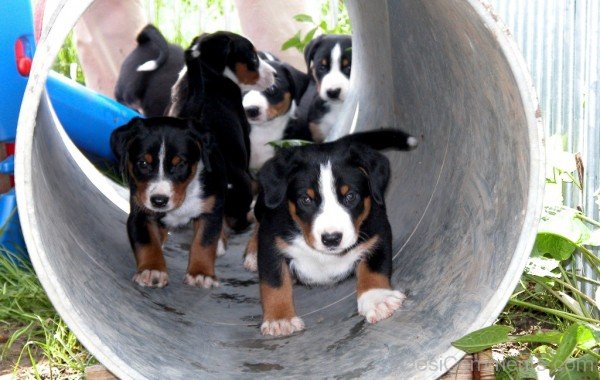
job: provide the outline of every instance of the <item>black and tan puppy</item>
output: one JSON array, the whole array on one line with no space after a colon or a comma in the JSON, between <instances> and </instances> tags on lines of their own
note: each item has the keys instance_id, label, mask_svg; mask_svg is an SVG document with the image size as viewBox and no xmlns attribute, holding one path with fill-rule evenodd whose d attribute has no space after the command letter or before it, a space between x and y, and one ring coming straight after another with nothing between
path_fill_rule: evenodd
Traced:
<instances>
[{"instance_id":1,"label":"black and tan puppy","mask_svg":"<svg viewBox=\"0 0 600 380\"><path fill-rule=\"evenodd\" d=\"M304 51L304 55L311 81L300 103L297 113L298 119L305 124L310 131L313 141L318 142L324 141L339 118L342 108L350 87L350 78L352 62L352 41L350 36L344 35L322 35L309 42Z\"/></svg>"},{"instance_id":2,"label":"black and tan puppy","mask_svg":"<svg viewBox=\"0 0 600 380\"><path fill-rule=\"evenodd\" d=\"M221 174L226 175L228 185L225 204L225 217L228 225L235 230L244 230L249 224L248 216L252 199L252 184L249 166L251 144L249 139L250 129L242 104L242 91L256 90L263 91L274 84L274 69L259 58L255 49L251 42L245 38L231 32L217 32L196 38L189 49L185 51L186 68L173 88L171 105L169 115L196 119L214 135L218 147L225 161L226 171Z\"/></svg>"},{"instance_id":3,"label":"black and tan puppy","mask_svg":"<svg viewBox=\"0 0 600 380\"><path fill-rule=\"evenodd\" d=\"M127 223L128 236L135 256L137 267L133 280L141 286L162 288L168 284L168 277L162 247L169 229L181 227L193 222L194 235L189 254L189 261L185 284L204 287L218 286L214 268L217 251L222 244L219 240L222 231L224 198L227 184L223 176L224 164L219 152L215 148L211 135L194 122L168 117L156 117L146 119L134 118L127 124L116 129L111 136L111 148L130 187L130 213Z\"/></svg>"},{"instance_id":4,"label":"black and tan puppy","mask_svg":"<svg viewBox=\"0 0 600 380\"><path fill-rule=\"evenodd\" d=\"M386 212L384 195L390 176L389 160L375 149L393 148L400 150L410 150L417 146L417 139L397 130L381 130L350 135L333 142L283 149L264 165L259 173L260 191L255 209L257 220L260 224L254 241L250 240L247 255L253 255L252 249L257 249L261 301L263 312L262 333L268 335L286 335L304 329L303 321L296 315L292 295L292 277L307 285L324 285L337 283L355 273L357 278L357 294L358 312L372 324L391 316L401 305L405 295L391 288L390 279L392 271L392 235Z\"/></svg>"},{"instance_id":5,"label":"black and tan puppy","mask_svg":"<svg viewBox=\"0 0 600 380\"><path fill-rule=\"evenodd\" d=\"M118 79L115 88L115 97L117 101L131 108L135 109L146 116L160 116L164 115L170 103L170 89L176 81L179 73L184 66L184 57L183 50L179 45L169 44L157 28L149 24L137 35L137 46L126 58L121 66Z\"/></svg>"}]
</instances>

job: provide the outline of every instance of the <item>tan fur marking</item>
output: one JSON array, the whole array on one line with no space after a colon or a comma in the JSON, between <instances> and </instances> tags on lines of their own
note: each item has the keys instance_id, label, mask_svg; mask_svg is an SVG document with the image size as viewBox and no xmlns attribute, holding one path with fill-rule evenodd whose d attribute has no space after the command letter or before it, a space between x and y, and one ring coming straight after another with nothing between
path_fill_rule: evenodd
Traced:
<instances>
[{"instance_id":1,"label":"tan fur marking","mask_svg":"<svg viewBox=\"0 0 600 380\"><path fill-rule=\"evenodd\" d=\"M354 226L355 224L355 229L358 235L361 226L364 221L369 216L371 209L372 204L371 197L366 196L363 201L364 209L363 211L358 217L355 221Z\"/></svg>"},{"instance_id":2,"label":"tan fur marking","mask_svg":"<svg viewBox=\"0 0 600 380\"><path fill-rule=\"evenodd\" d=\"M216 196L212 195L205 198L203 198L202 203L203 203L202 210L203 208L203 213L208 214L209 214L213 213L216 203Z\"/></svg>"},{"instance_id":3,"label":"tan fur marking","mask_svg":"<svg viewBox=\"0 0 600 380\"><path fill-rule=\"evenodd\" d=\"M314 200L316 196L316 193L314 189L310 188L306 190L306 192L309 197Z\"/></svg>"},{"instance_id":4,"label":"tan fur marking","mask_svg":"<svg viewBox=\"0 0 600 380\"><path fill-rule=\"evenodd\" d=\"M193 221L194 237L191 245L187 273L193 276L201 275L215 277L215 270L214 266L215 264L218 241L217 237L210 245L206 246L201 244L206 222L201 219Z\"/></svg>"},{"instance_id":5,"label":"tan fur marking","mask_svg":"<svg viewBox=\"0 0 600 380\"><path fill-rule=\"evenodd\" d=\"M328 63L327 59L325 58L324 57L321 61L322 66L323 65L327 65Z\"/></svg>"},{"instance_id":6,"label":"tan fur marking","mask_svg":"<svg viewBox=\"0 0 600 380\"><path fill-rule=\"evenodd\" d=\"M349 65L350 63L349 59L348 58L344 58L342 61L342 67L345 67Z\"/></svg>"},{"instance_id":7,"label":"tan fur marking","mask_svg":"<svg viewBox=\"0 0 600 380\"><path fill-rule=\"evenodd\" d=\"M281 270L282 285L278 288L272 287L266 283L260 282L260 289L261 303L263 311L263 321L268 321L286 319L290 319L296 316L293 300L292 287L292 280L287 263L282 262L282 272Z\"/></svg>"},{"instance_id":8,"label":"tan fur marking","mask_svg":"<svg viewBox=\"0 0 600 380\"><path fill-rule=\"evenodd\" d=\"M181 161L182 163L182 158L178 156L176 156L171 160L171 164L174 166L178 165Z\"/></svg>"},{"instance_id":9,"label":"tan fur marking","mask_svg":"<svg viewBox=\"0 0 600 380\"><path fill-rule=\"evenodd\" d=\"M173 183L173 197L172 197L175 208L179 207L185 201L186 191L188 186L194 178L197 168L197 164L194 164L190 173L190 175L185 182L179 183Z\"/></svg>"},{"instance_id":10,"label":"tan fur marking","mask_svg":"<svg viewBox=\"0 0 600 380\"><path fill-rule=\"evenodd\" d=\"M151 164L153 161L153 159L152 155L148 154L146 154L144 155L144 159L147 163Z\"/></svg>"},{"instance_id":11,"label":"tan fur marking","mask_svg":"<svg viewBox=\"0 0 600 380\"><path fill-rule=\"evenodd\" d=\"M365 292L372 289L382 288L387 289L391 289L390 281L388 277L380 273L374 272L370 270L366 262L361 260L357 267L356 271L357 281L357 297L359 297Z\"/></svg>"},{"instance_id":12,"label":"tan fur marking","mask_svg":"<svg viewBox=\"0 0 600 380\"><path fill-rule=\"evenodd\" d=\"M285 114L290 109L291 105L291 94L288 92L286 92L282 101L274 105L269 104L267 111L267 120L271 120L277 117Z\"/></svg>"},{"instance_id":13,"label":"tan fur marking","mask_svg":"<svg viewBox=\"0 0 600 380\"><path fill-rule=\"evenodd\" d=\"M340 192L342 196L344 196L348 193L350 189L348 185L342 185L340 188Z\"/></svg>"},{"instance_id":14,"label":"tan fur marking","mask_svg":"<svg viewBox=\"0 0 600 380\"><path fill-rule=\"evenodd\" d=\"M257 83L260 78L259 73L255 71L249 70L246 64L240 63L239 62L235 64L235 74L241 84L252 85Z\"/></svg>"},{"instance_id":15,"label":"tan fur marking","mask_svg":"<svg viewBox=\"0 0 600 380\"><path fill-rule=\"evenodd\" d=\"M288 206L290 214L292 218L300 228L303 234L304 240L309 246L314 248L314 239L311 232L312 229L310 225L301 220L297 214L297 210L296 205L292 202L288 200Z\"/></svg>"},{"instance_id":16,"label":"tan fur marking","mask_svg":"<svg viewBox=\"0 0 600 380\"><path fill-rule=\"evenodd\" d=\"M140 273L145 270L157 270L166 272L166 265L163 254L161 244L162 240L161 229L155 222L149 222L145 225L150 236L150 243L146 245L136 245L134 251L137 267L137 272Z\"/></svg>"},{"instance_id":17,"label":"tan fur marking","mask_svg":"<svg viewBox=\"0 0 600 380\"><path fill-rule=\"evenodd\" d=\"M288 247L289 249L289 244L283 239L280 237L276 237L275 240L275 244L278 250L283 251L285 251Z\"/></svg>"}]
</instances>

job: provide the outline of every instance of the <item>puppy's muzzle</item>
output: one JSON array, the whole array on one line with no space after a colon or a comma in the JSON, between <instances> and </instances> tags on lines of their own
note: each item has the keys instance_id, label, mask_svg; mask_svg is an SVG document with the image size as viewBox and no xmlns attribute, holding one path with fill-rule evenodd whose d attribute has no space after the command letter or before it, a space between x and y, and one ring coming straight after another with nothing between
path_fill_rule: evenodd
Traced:
<instances>
[{"instance_id":1,"label":"puppy's muzzle","mask_svg":"<svg viewBox=\"0 0 600 380\"><path fill-rule=\"evenodd\" d=\"M332 233L323 233L321 236L321 240L324 246L330 249L335 248L339 246L342 240L343 236L343 234L339 232L336 232Z\"/></svg>"}]
</instances>

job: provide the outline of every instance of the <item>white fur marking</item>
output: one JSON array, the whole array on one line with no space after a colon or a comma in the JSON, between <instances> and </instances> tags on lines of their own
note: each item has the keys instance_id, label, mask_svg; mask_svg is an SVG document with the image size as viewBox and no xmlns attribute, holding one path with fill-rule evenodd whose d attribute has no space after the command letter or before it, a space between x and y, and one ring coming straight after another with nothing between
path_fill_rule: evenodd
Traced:
<instances>
[{"instance_id":1,"label":"white fur marking","mask_svg":"<svg viewBox=\"0 0 600 380\"><path fill-rule=\"evenodd\" d=\"M292 113L290 110L289 112L281 116L262 123L256 123L250 122L251 126L250 138L251 146L250 169L255 170L259 170L267 160L274 156L275 151L273 147L267 143L274 141L281 140L286 127Z\"/></svg>"},{"instance_id":2,"label":"white fur marking","mask_svg":"<svg viewBox=\"0 0 600 380\"><path fill-rule=\"evenodd\" d=\"M199 275L193 276L189 274L186 274L184 281L185 284L192 286L200 287L208 289L212 287L219 287L220 283L216 280L209 276Z\"/></svg>"},{"instance_id":3,"label":"white fur marking","mask_svg":"<svg viewBox=\"0 0 600 380\"><path fill-rule=\"evenodd\" d=\"M391 316L402 304L406 297L404 294L397 290L385 289L372 289L365 292L357 299L358 313L364 317L370 323L375 323Z\"/></svg>"},{"instance_id":4,"label":"white fur marking","mask_svg":"<svg viewBox=\"0 0 600 380\"><path fill-rule=\"evenodd\" d=\"M203 207L204 205L202 201L203 190L199 178L204 165L199 163L195 175L187 187L184 201L182 203L179 207L170 211L162 218L162 222L169 227L174 228L182 226L188 223L191 219L200 215L203 211Z\"/></svg>"},{"instance_id":5,"label":"white fur marking","mask_svg":"<svg viewBox=\"0 0 600 380\"><path fill-rule=\"evenodd\" d=\"M330 71L322 78L319 95L324 100L335 102L343 101L345 98L349 88L349 79L341 70L341 61L342 51L339 43L334 46L331 53ZM330 99L326 92L329 90L334 90L336 89L340 89L340 93L338 99Z\"/></svg>"},{"instance_id":6,"label":"white fur marking","mask_svg":"<svg viewBox=\"0 0 600 380\"><path fill-rule=\"evenodd\" d=\"M136 273L133 278L134 282L143 287L164 288L168 283L168 275L166 272L155 270L151 270L147 269L140 273Z\"/></svg>"},{"instance_id":7,"label":"white fur marking","mask_svg":"<svg viewBox=\"0 0 600 380\"><path fill-rule=\"evenodd\" d=\"M158 163L159 172L156 180L149 182L147 192L146 191L147 198L144 206L153 211L163 212L172 210L174 206L172 199L173 191L173 185L171 181L165 178L164 169L164 164L166 152L165 143L163 139L159 152ZM152 205L151 198L155 195L161 195L166 196L170 199L164 208L157 208Z\"/></svg>"},{"instance_id":8,"label":"white fur marking","mask_svg":"<svg viewBox=\"0 0 600 380\"><path fill-rule=\"evenodd\" d=\"M223 239L219 239L218 241L217 252L217 256L221 256L225 255L226 251L226 247L224 242Z\"/></svg>"},{"instance_id":9,"label":"white fur marking","mask_svg":"<svg viewBox=\"0 0 600 380\"><path fill-rule=\"evenodd\" d=\"M246 270L253 272L257 272L258 268L257 267L257 252L253 251L254 252L247 252L245 256L244 255L244 260L243 265Z\"/></svg>"},{"instance_id":10,"label":"white fur marking","mask_svg":"<svg viewBox=\"0 0 600 380\"><path fill-rule=\"evenodd\" d=\"M289 335L295 332L302 331L305 327L304 323L301 318L296 316L290 319L285 319L269 321L264 321L261 326L261 332L263 335L282 336Z\"/></svg>"},{"instance_id":11,"label":"white fur marking","mask_svg":"<svg viewBox=\"0 0 600 380\"><path fill-rule=\"evenodd\" d=\"M267 121L267 110L269 105L268 101L264 95L259 91L255 90L251 90L245 95L244 95L242 104L245 110L252 107L257 107L259 111L258 117L254 118L248 118L249 124L254 125L261 124Z\"/></svg>"},{"instance_id":12,"label":"white fur marking","mask_svg":"<svg viewBox=\"0 0 600 380\"><path fill-rule=\"evenodd\" d=\"M139 66L138 67L136 71L141 72L155 71L158 67L157 63L155 60L152 60L148 61Z\"/></svg>"},{"instance_id":13,"label":"white fur marking","mask_svg":"<svg viewBox=\"0 0 600 380\"><path fill-rule=\"evenodd\" d=\"M356 243L358 238L352 218L347 209L342 206L338 201L335 183L335 178L332 171L331 163L329 160L326 165L320 165L319 186L319 190L322 200L319 211L314 220L311 232L315 242L315 247L318 251L335 253L340 252ZM325 246L321 240L321 236L326 233L342 233L342 239L340 245L331 249Z\"/></svg>"},{"instance_id":14,"label":"white fur marking","mask_svg":"<svg viewBox=\"0 0 600 380\"><path fill-rule=\"evenodd\" d=\"M363 256L367 252L361 247L357 247L342 255L327 254L314 249L307 245L302 235L294 239L283 253L290 259L290 268L302 283L311 285L318 285L333 284L347 277L354 269L356 264Z\"/></svg>"},{"instance_id":15,"label":"white fur marking","mask_svg":"<svg viewBox=\"0 0 600 380\"><path fill-rule=\"evenodd\" d=\"M416 147L418 145L418 141L414 136L413 138L412 136L407 139L407 143L409 146L410 147Z\"/></svg>"}]
</instances>

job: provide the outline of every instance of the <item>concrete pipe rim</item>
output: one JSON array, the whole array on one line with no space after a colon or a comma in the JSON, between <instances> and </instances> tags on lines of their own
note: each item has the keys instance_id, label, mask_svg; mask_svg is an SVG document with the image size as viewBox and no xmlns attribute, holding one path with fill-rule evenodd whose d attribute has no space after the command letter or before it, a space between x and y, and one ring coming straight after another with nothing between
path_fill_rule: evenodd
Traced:
<instances>
[{"instance_id":1,"label":"concrete pipe rim","mask_svg":"<svg viewBox=\"0 0 600 380\"><path fill-rule=\"evenodd\" d=\"M17 153L15 159L15 175L18 209L24 235L33 265L53 305L88 350L111 371L120 378L142 378L141 374L115 355L94 332L85 320L81 318L65 296L60 283L53 280L56 275L48 265L39 231L30 226L37 226L31 181L31 174L33 139L37 113L48 73L66 37L85 10L92 4L93 0L60 0L41 36L33 63L20 114L17 132ZM534 231L541 213L545 179L544 172L541 116L532 83L522 56L515 44L506 34L506 29L491 11L489 5L482 0L465 0L479 16L481 20L496 37L502 51L506 57L518 84L527 120L530 152L530 173L525 217L515 251L499 287L500 291L486 304L473 325L472 330L491 324L503 309L519 279L535 240L535 234L526 234L527 231ZM128 203L111 185L110 181L100 174L66 137L67 149L74 155L82 155L75 160L82 165L81 169L106 197L124 212L128 211ZM447 358L460 359L465 353L452 347L438 358L443 363ZM424 377L435 378L443 374L450 367L439 366L426 372Z\"/></svg>"}]
</instances>

